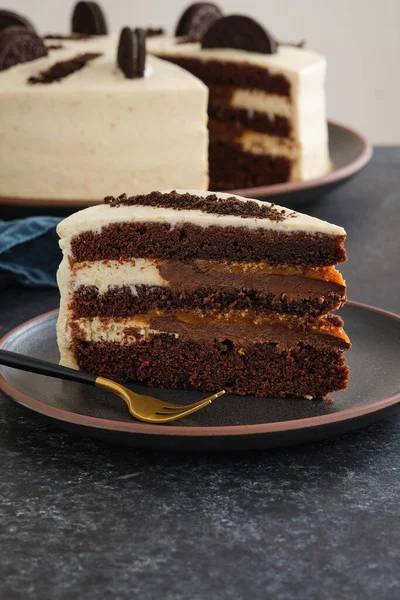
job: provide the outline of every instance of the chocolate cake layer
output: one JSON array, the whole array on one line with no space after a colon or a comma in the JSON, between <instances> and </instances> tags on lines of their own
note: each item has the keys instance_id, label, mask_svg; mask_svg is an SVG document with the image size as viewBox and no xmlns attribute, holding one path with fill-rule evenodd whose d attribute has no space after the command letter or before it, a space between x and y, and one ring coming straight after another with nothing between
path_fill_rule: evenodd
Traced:
<instances>
[{"instance_id":1,"label":"chocolate cake layer","mask_svg":"<svg viewBox=\"0 0 400 600\"><path fill-rule=\"evenodd\" d=\"M277 184L287 182L290 178L292 166L292 160L282 156L274 156L262 154L255 154L243 151L239 144L227 143L211 137L209 149L209 165L210 187L217 191ZM232 173L236 174L232 182Z\"/></svg>"},{"instance_id":2,"label":"chocolate cake layer","mask_svg":"<svg viewBox=\"0 0 400 600\"><path fill-rule=\"evenodd\" d=\"M348 369L345 365L343 353L330 349L319 349L300 344L290 349L271 343L251 343L240 347L227 338L221 340L201 341L161 334L129 346L104 342L93 343L75 340L73 344L74 356L81 370L122 382L131 379L140 381L148 385L167 388L194 389L212 392L221 389L233 394L246 395L251 394L259 397L302 396L324 397L331 392L347 387Z\"/></svg>"},{"instance_id":3,"label":"chocolate cake layer","mask_svg":"<svg viewBox=\"0 0 400 600\"><path fill-rule=\"evenodd\" d=\"M100 232L86 231L72 238L71 242L72 262L107 260L120 260L140 258L158 258L180 260L208 259L242 261L250 262L267 261L272 265L281 265L285 264L315 266L327 266L345 261L344 236L298 231L284 232L271 229L252 229L244 227L221 227L215 226L203 227L190 223L177 224L173 228L169 223L148 222L112 223L102 228Z\"/></svg>"},{"instance_id":4,"label":"chocolate cake layer","mask_svg":"<svg viewBox=\"0 0 400 600\"><path fill-rule=\"evenodd\" d=\"M209 106L208 111L209 119L209 130L211 135L217 131L213 129L211 120L217 120L220 125L224 124L226 133L230 127L230 129L234 128L235 132L242 132L245 130L251 130L283 138L290 138L292 131L292 127L290 121L285 117L277 115L272 116L256 111L248 111L242 108ZM222 132L220 128L217 132Z\"/></svg>"},{"instance_id":5,"label":"chocolate cake layer","mask_svg":"<svg viewBox=\"0 0 400 600\"><path fill-rule=\"evenodd\" d=\"M291 161L297 150L295 143L284 135L280 135L278 131L279 125L273 133L274 127L271 120L271 130L275 138L269 138L269 132L258 132L251 130L244 126L241 122L236 120L231 121L221 121L210 118L208 123L210 138L210 147L216 145L222 147L227 147L246 155L251 155L255 161L258 156L270 158L284 158ZM243 145L249 137L253 139L253 147L250 147L250 153ZM269 149L272 145L275 154L270 153ZM260 141L265 144L261 148L257 145ZM255 144L256 152L251 152ZM260 133L265 133L265 136L260 135ZM289 156L285 155L289 150ZM261 153L256 151L261 149Z\"/></svg>"},{"instance_id":6,"label":"chocolate cake layer","mask_svg":"<svg viewBox=\"0 0 400 600\"><path fill-rule=\"evenodd\" d=\"M72 303L74 317L128 317L155 309L165 310L198 309L204 312L215 310L247 310L295 314L302 316L316 316L325 314L340 307L344 303L346 298L343 286L328 282L294 276L273 275L268 277L240 276L231 276L231 282L223 281L229 278L229 274L219 274L215 271L211 273L216 275L214 285L203 285L201 276L194 286L187 280L180 285L176 280L171 287L158 286L136 285L133 292L130 286L110 287L107 292L100 294L96 286L80 286L74 293ZM185 265L182 263L182 275L185 275ZM204 281L212 279L205 274Z\"/></svg>"},{"instance_id":7,"label":"chocolate cake layer","mask_svg":"<svg viewBox=\"0 0 400 600\"><path fill-rule=\"evenodd\" d=\"M265 67L261 67L247 63L238 63L209 60L205 61L182 57L167 55L163 55L162 58L178 65L187 70L204 82L207 86L214 85L226 85L239 87L239 88L263 90L273 94L290 98L291 94L291 86L289 81L281 74L273 74Z\"/></svg>"}]
</instances>

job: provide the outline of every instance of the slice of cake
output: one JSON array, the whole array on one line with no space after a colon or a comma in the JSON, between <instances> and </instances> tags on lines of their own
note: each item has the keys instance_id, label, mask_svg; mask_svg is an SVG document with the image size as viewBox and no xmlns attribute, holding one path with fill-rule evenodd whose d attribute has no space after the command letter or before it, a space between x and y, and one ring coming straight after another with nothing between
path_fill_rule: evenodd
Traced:
<instances>
[{"instance_id":1,"label":"slice of cake","mask_svg":"<svg viewBox=\"0 0 400 600\"><path fill-rule=\"evenodd\" d=\"M222 388L232 393L262 396L304 396L321 397L347 386L348 373L343 352L351 346L340 318L330 313L346 301L346 284L334 265L347 259L344 248L345 232L342 228L271 204L227 194L196 191L166 191L134 196L107 197L104 204L82 210L64 220L58 227L64 257L58 273L61 301L58 329L58 340L62 364L121 381L133 379L155 386L211 391Z\"/></svg>"},{"instance_id":2,"label":"slice of cake","mask_svg":"<svg viewBox=\"0 0 400 600\"><path fill-rule=\"evenodd\" d=\"M325 107L325 81L326 61L324 57L301 47L279 44L257 23L247 17L233 15L217 20L206 33L201 42L187 43L187 39L162 37L149 40L149 51L188 70L209 87L209 159L210 189L217 190L241 189L256 186L311 179L327 174L331 168L328 150L328 137Z\"/></svg>"}]
</instances>

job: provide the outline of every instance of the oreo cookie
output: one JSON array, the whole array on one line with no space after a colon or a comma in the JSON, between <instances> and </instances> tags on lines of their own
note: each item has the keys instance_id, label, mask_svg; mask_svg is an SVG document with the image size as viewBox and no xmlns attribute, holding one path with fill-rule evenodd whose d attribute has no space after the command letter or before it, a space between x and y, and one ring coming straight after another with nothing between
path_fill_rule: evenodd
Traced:
<instances>
[{"instance_id":1,"label":"oreo cookie","mask_svg":"<svg viewBox=\"0 0 400 600\"><path fill-rule=\"evenodd\" d=\"M249 17L238 15L231 15L222 18L215 22L205 34L202 41L202 48L229 48L245 50L251 52L267 54L274 54L277 50L277 42L261 25Z\"/></svg>"},{"instance_id":2,"label":"oreo cookie","mask_svg":"<svg viewBox=\"0 0 400 600\"><path fill-rule=\"evenodd\" d=\"M76 4L72 16L72 33L91 35L95 36L98 35L106 35L108 31L105 16L100 6L95 2L87 2L81 1Z\"/></svg>"},{"instance_id":3,"label":"oreo cookie","mask_svg":"<svg viewBox=\"0 0 400 600\"><path fill-rule=\"evenodd\" d=\"M47 55L48 51L42 39L33 31L23 26L9 26L0 31L0 71L7 69L17 64L28 62Z\"/></svg>"},{"instance_id":4,"label":"oreo cookie","mask_svg":"<svg viewBox=\"0 0 400 600\"><path fill-rule=\"evenodd\" d=\"M194 41L200 41L208 29L219 19L224 15L221 10L216 4L207 2L199 2L191 5L186 9L180 18L176 27L175 36L180 37L187 37Z\"/></svg>"},{"instance_id":5,"label":"oreo cookie","mask_svg":"<svg viewBox=\"0 0 400 600\"><path fill-rule=\"evenodd\" d=\"M10 26L20 26L25 28L31 31L35 32L35 28L30 22L30 21L23 16L16 13L12 11L4 10L0 10L0 31Z\"/></svg>"},{"instance_id":6,"label":"oreo cookie","mask_svg":"<svg viewBox=\"0 0 400 600\"><path fill-rule=\"evenodd\" d=\"M143 77L145 71L146 49L146 30L142 29L133 29L126 27L121 30L118 48L117 57L117 61L118 65L123 72L126 78L130 79Z\"/></svg>"}]
</instances>

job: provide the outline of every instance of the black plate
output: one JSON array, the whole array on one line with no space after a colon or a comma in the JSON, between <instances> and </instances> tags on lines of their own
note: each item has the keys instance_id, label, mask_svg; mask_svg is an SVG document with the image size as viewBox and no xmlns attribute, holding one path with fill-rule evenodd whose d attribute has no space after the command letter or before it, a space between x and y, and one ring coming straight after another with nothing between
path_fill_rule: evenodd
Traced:
<instances>
[{"instance_id":1,"label":"black plate","mask_svg":"<svg viewBox=\"0 0 400 600\"><path fill-rule=\"evenodd\" d=\"M295 182L235 190L231 192L247 197L269 200L290 208L295 208L325 195L346 182L361 170L368 163L372 156L372 148L364 136L349 127L329 121L329 151L333 166L332 172L322 177L302 182ZM73 201L59 200L32 200L0 197L0 210L2 218L11 218L43 214L59 216L65 216L90 205L96 204L100 201L77 200Z\"/></svg>"},{"instance_id":2,"label":"black plate","mask_svg":"<svg viewBox=\"0 0 400 600\"><path fill-rule=\"evenodd\" d=\"M356 303L349 303L340 311L354 347L347 353L351 373L349 389L332 395L335 403L329 404L320 401L285 399L259 399L252 397L224 396L205 409L181 421L167 425L151 425L138 422L131 418L122 401L99 389L1 367L0 388L9 396L24 406L63 427L90 436L134 445L179 450L236 450L283 446L317 440L348 432L385 417L400 406L400 316ZM1 348L34 356L56 362L58 358L55 330L57 313L54 311L23 324L5 336L0 342ZM167 400L188 403L204 397L203 393L151 388L151 394ZM132 389L142 393L150 393L146 386L131 384Z\"/></svg>"}]
</instances>

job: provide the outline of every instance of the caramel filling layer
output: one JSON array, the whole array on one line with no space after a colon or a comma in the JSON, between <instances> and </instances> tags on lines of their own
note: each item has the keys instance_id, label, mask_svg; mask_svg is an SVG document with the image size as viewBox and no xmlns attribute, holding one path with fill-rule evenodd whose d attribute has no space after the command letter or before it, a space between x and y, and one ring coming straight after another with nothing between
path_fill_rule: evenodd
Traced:
<instances>
[{"instance_id":1,"label":"caramel filling layer","mask_svg":"<svg viewBox=\"0 0 400 600\"><path fill-rule=\"evenodd\" d=\"M108 273L110 269L125 268L126 276L129 276L129 267L133 270L136 266L143 272L150 269L157 270L166 283L176 281L183 282L189 274L193 276L210 273L217 273L230 275L259 276L284 275L301 277L335 283L341 286L345 286L345 282L341 274L332 266L309 267L300 265L270 265L267 261L253 262L243 262L216 260L170 261L164 261L160 259L130 259L118 261L112 260L74 262L69 255L68 259L72 274L79 277L80 272L85 271L94 272L94 267ZM155 281L147 281L144 283L160 285L160 280ZM125 281L127 284L136 282ZM137 267L134 273L137 277ZM138 280L138 284L143 283Z\"/></svg>"},{"instance_id":2,"label":"caramel filling layer","mask_svg":"<svg viewBox=\"0 0 400 600\"><path fill-rule=\"evenodd\" d=\"M160 319L168 318L172 317L178 322L194 325L202 325L225 324L241 326L249 326L262 327L271 325L294 330L307 330L340 338L349 343L349 339L342 327L343 323L339 317L335 316L322 316L311 320L296 316L276 313L268 314L259 314L248 311L232 311L228 313L215 311L216 312L204 314L199 311L181 311L175 312L172 316L169 312L155 310L140 316L141 323L146 323L149 328L156 328L154 324L159 323Z\"/></svg>"},{"instance_id":3,"label":"caramel filling layer","mask_svg":"<svg viewBox=\"0 0 400 600\"><path fill-rule=\"evenodd\" d=\"M179 335L189 335L194 338L213 337L229 337L257 341L258 339L276 341L289 339L298 343L310 340L316 340L320 337L344 348L350 347L350 341L343 329L341 318L332 315L318 317L311 320L291 315L271 314L259 314L243 311L233 311L229 313L213 313L203 314L199 311L184 311L172 312L154 310L136 317L126 318L81 318L72 321L75 337L83 337L88 341L95 340L99 333L106 338L118 331L118 337L114 341L123 341L123 334L131 336L134 331L139 335L144 336L152 332L160 333L164 332Z\"/></svg>"}]
</instances>

